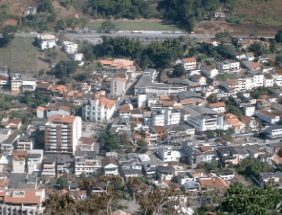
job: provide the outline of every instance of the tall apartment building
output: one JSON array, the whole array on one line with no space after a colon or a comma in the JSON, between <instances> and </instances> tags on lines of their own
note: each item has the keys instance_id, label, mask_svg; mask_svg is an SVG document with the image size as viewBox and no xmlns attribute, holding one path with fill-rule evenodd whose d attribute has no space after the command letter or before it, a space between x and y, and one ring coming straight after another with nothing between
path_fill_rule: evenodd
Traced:
<instances>
[{"instance_id":1,"label":"tall apartment building","mask_svg":"<svg viewBox=\"0 0 282 215\"><path fill-rule=\"evenodd\" d=\"M120 96L124 94L126 90L126 80L122 78L118 77L117 77L111 81L111 94L115 95Z\"/></svg>"},{"instance_id":2,"label":"tall apartment building","mask_svg":"<svg viewBox=\"0 0 282 215\"><path fill-rule=\"evenodd\" d=\"M78 141L81 136L81 118L76 116L68 116L56 115L56 116L49 118L48 121L45 126L45 150L49 152L63 152L74 153L78 144Z\"/></svg>"}]
</instances>

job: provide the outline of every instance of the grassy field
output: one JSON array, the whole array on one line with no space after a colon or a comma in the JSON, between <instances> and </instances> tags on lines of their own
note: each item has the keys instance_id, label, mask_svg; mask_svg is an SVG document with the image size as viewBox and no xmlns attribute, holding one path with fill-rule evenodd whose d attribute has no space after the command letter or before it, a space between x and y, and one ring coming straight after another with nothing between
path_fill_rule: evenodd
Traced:
<instances>
[{"instance_id":1,"label":"grassy field","mask_svg":"<svg viewBox=\"0 0 282 215\"><path fill-rule=\"evenodd\" d=\"M120 30L146 30L165 31L178 31L181 30L174 25L168 25L161 22L154 22L136 21L113 21L116 25L119 31ZM94 21L90 23L90 28L94 30L98 30L101 25L102 21Z\"/></svg>"},{"instance_id":2,"label":"grassy field","mask_svg":"<svg viewBox=\"0 0 282 215\"><path fill-rule=\"evenodd\" d=\"M33 45L34 39L35 38L15 38L8 47L0 49L0 66L9 66L11 70L11 72L20 72L24 71L29 72L36 72L37 67L36 62L36 57L38 49L39 48Z\"/></svg>"}]
</instances>

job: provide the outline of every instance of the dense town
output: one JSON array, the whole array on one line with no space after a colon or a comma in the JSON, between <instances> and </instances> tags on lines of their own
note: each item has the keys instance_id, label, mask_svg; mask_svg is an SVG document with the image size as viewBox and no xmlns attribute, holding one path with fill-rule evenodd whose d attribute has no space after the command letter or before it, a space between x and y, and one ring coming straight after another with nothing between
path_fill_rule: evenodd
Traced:
<instances>
[{"instance_id":1,"label":"dense town","mask_svg":"<svg viewBox=\"0 0 282 215\"><path fill-rule=\"evenodd\" d=\"M248 188L247 194L268 186L276 196L282 182L282 106L281 99L282 75L281 58L273 54L260 54L260 50L268 50L272 48L272 43L263 38L250 37L246 38L232 37L227 34L221 34L212 39L194 42L190 50L197 45L216 48L223 45L236 49L235 56L218 61L208 56L196 57L183 55L162 71L145 66L143 70L134 60L123 58L104 58L97 61L98 69L75 85L62 81L73 67L72 63L62 62L52 64L50 69L56 74L45 72L36 74L27 72L16 73L3 64L0 70L0 82L1 88L0 103L1 115L0 202L1 214L78 214L109 214L118 215L141 214L213 214L232 211L230 196L237 194L232 188L241 189ZM89 63L82 52L80 42L73 41L65 36L52 34L38 34L35 40L41 50L51 50L60 46L78 68L87 67ZM270 202L263 202L278 210L280 206L276 207L282 198L275 198ZM244 209L243 202L240 207L241 213L251 209ZM267 214L253 210L252 214Z\"/></svg>"}]
</instances>

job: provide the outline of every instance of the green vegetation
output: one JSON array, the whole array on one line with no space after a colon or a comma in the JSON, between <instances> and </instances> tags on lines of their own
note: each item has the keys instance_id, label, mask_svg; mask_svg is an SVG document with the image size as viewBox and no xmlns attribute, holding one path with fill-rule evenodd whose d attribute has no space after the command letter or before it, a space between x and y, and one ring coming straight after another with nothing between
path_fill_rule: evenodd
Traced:
<instances>
[{"instance_id":1,"label":"green vegetation","mask_svg":"<svg viewBox=\"0 0 282 215\"><path fill-rule=\"evenodd\" d=\"M101 26L99 30L105 31L108 32L106 31L116 30L117 28L115 24L109 20L102 22Z\"/></svg>"},{"instance_id":2,"label":"green vegetation","mask_svg":"<svg viewBox=\"0 0 282 215\"><path fill-rule=\"evenodd\" d=\"M279 30L275 36L275 41L278 43L282 43L282 30Z\"/></svg>"},{"instance_id":3,"label":"green vegetation","mask_svg":"<svg viewBox=\"0 0 282 215\"><path fill-rule=\"evenodd\" d=\"M32 92L26 91L24 94L24 96L21 96L19 99L20 102L25 104L30 108L37 108L39 106L47 106L45 105L51 101L51 100L50 96L42 94L43 93L36 92Z\"/></svg>"},{"instance_id":4,"label":"green vegetation","mask_svg":"<svg viewBox=\"0 0 282 215\"><path fill-rule=\"evenodd\" d=\"M61 187L63 189L67 189L68 191L69 187L69 180L68 179L64 177L60 177L57 181L57 182Z\"/></svg>"},{"instance_id":5,"label":"green vegetation","mask_svg":"<svg viewBox=\"0 0 282 215\"><path fill-rule=\"evenodd\" d=\"M231 100L226 100L225 102L228 107L230 113L232 113L238 117L242 116L244 115L242 110L233 104Z\"/></svg>"},{"instance_id":6,"label":"green vegetation","mask_svg":"<svg viewBox=\"0 0 282 215\"><path fill-rule=\"evenodd\" d=\"M269 53L269 50L263 46L259 44L255 43L254 43L249 47L249 51L254 53L256 57L257 56L262 56L260 55L265 54Z\"/></svg>"},{"instance_id":7,"label":"green vegetation","mask_svg":"<svg viewBox=\"0 0 282 215\"><path fill-rule=\"evenodd\" d=\"M61 79L64 82L66 82L66 78L71 74L75 73L77 69L78 65L78 63L74 61L60 61L59 64L58 62L52 72L56 77Z\"/></svg>"},{"instance_id":8,"label":"green vegetation","mask_svg":"<svg viewBox=\"0 0 282 215\"><path fill-rule=\"evenodd\" d=\"M150 21L152 22L144 21L112 21L112 23L114 23L117 29L122 30L142 30L161 31L179 31L180 29L176 26L172 24L167 24L162 22L158 22ZM100 29L103 22L104 21L95 21L97 20L94 21L89 23L89 27L94 30L98 30Z\"/></svg>"},{"instance_id":9,"label":"green vegetation","mask_svg":"<svg viewBox=\"0 0 282 215\"><path fill-rule=\"evenodd\" d=\"M87 60L91 60L103 58L108 57L116 58L117 57L130 58L137 61L141 67L150 66L156 68L164 68L168 66L177 59L183 54L183 47L181 44L180 39L167 39L163 42L153 42L146 46L139 41L135 40L125 37L118 37L114 38L110 37L103 37L103 41L101 44L93 45L88 43L84 43L81 51L84 53Z\"/></svg>"},{"instance_id":10,"label":"green vegetation","mask_svg":"<svg viewBox=\"0 0 282 215\"><path fill-rule=\"evenodd\" d=\"M210 162L203 162L198 165L198 167L199 169L203 169L207 171L213 170L214 171L217 173L220 171L221 165L218 161L212 161Z\"/></svg>"},{"instance_id":11,"label":"green vegetation","mask_svg":"<svg viewBox=\"0 0 282 215\"><path fill-rule=\"evenodd\" d=\"M35 72L37 71L37 67L36 60L37 62L36 54L37 56L38 47L33 45L34 39L35 38L23 38L15 37L7 47L1 49L0 54L0 65L5 65L10 67L11 71L16 72L24 72L22 71L31 72Z\"/></svg>"},{"instance_id":12,"label":"green vegetation","mask_svg":"<svg viewBox=\"0 0 282 215\"><path fill-rule=\"evenodd\" d=\"M207 97L207 101L210 103L217 103L218 101L218 99L217 94L214 93L212 94L211 95Z\"/></svg>"},{"instance_id":13,"label":"green vegetation","mask_svg":"<svg viewBox=\"0 0 282 215\"><path fill-rule=\"evenodd\" d=\"M256 215L277 214L281 213L281 205L282 197L280 192L278 189L274 189L270 187L260 188L254 187L256 188L246 188L241 184L235 184L228 189L225 195L226 199L221 205L220 209L226 212L233 214L245 214ZM275 210L279 211L280 213L274 213Z\"/></svg>"},{"instance_id":14,"label":"green vegetation","mask_svg":"<svg viewBox=\"0 0 282 215\"><path fill-rule=\"evenodd\" d=\"M18 96L13 96L4 94L0 94L0 110L8 110L10 109L10 105L15 101L18 101Z\"/></svg>"},{"instance_id":15,"label":"green vegetation","mask_svg":"<svg viewBox=\"0 0 282 215\"><path fill-rule=\"evenodd\" d=\"M181 77L186 74L186 72L183 66L176 66L174 69L173 74L172 72L172 77Z\"/></svg>"},{"instance_id":16,"label":"green vegetation","mask_svg":"<svg viewBox=\"0 0 282 215\"><path fill-rule=\"evenodd\" d=\"M142 0L117 0L119 1L113 0L88 0L86 4L83 8L83 12L89 14L95 18L113 18L111 17L118 18L127 18L132 19L144 17L142 18L149 18L153 16L153 10L152 6L148 1Z\"/></svg>"},{"instance_id":17,"label":"green vegetation","mask_svg":"<svg viewBox=\"0 0 282 215\"><path fill-rule=\"evenodd\" d=\"M252 175L253 176L257 177L261 172L274 172L274 169L268 164L264 162L262 162L250 157L249 157L245 159L241 161L241 162L238 166L237 170L239 174L243 175L248 177Z\"/></svg>"},{"instance_id":18,"label":"green vegetation","mask_svg":"<svg viewBox=\"0 0 282 215\"><path fill-rule=\"evenodd\" d=\"M137 147L137 152L142 153L146 153L144 152L148 151L148 144L145 140L141 139L143 140L139 140L137 141L138 149Z\"/></svg>"},{"instance_id":19,"label":"green vegetation","mask_svg":"<svg viewBox=\"0 0 282 215\"><path fill-rule=\"evenodd\" d=\"M256 89L251 92L252 97L256 98L254 99L258 99L263 95L269 95L271 92L269 88L264 87L260 87Z\"/></svg>"},{"instance_id":20,"label":"green vegetation","mask_svg":"<svg viewBox=\"0 0 282 215\"><path fill-rule=\"evenodd\" d=\"M226 81L230 79L234 79L238 76L237 75L236 73L225 73L221 74L220 73L217 77L216 75L216 79L220 81Z\"/></svg>"},{"instance_id":21,"label":"green vegetation","mask_svg":"<svg viewBox=\"0 0 282 215\"><path fill-rule=\"evenodd\" d=\"M122 140L121 136L115 133L111 133L111 131L107 129L105 129L105 130L101 132L99 138L104 147L106 151L116 150L120 149L120 146L122 142Z\"/></svg>"},{"instance_id":22,"label":"green vegetation","mask_svg":"<svg viewBox=\"0 0 282 215\"><path fill-rule=\"evenodd\" d=\"M210 130L208 131L205 132L205 133L208 139L215 138L216 136L215 132Z\"/></svg>"}]
</instances>

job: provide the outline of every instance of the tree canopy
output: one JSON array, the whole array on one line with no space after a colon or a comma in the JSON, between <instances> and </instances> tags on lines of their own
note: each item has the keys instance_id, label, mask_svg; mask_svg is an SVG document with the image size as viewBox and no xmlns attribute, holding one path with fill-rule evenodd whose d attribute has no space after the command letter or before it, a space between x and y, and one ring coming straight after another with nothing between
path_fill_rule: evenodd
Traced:
<instances>
[{"instance_id":1,"label":"tree canopy","mask_svg":"<svg viewBox=\"0 0 282 215\"><path fill-rule=\"evenodd\" d=\"M111 131L107 129L105 129L102 133L101 131L99 138L104 147L106 151L116 150L120 149L120 146L122 142L122 140L121 136L116 133L109 132Z\"/></svg>"}]
</instances>

